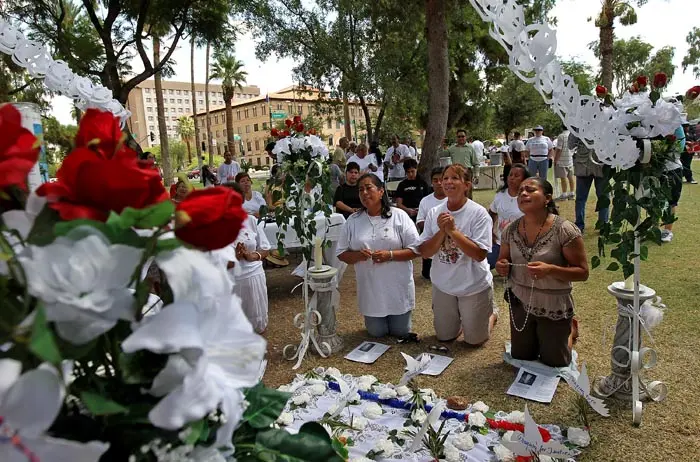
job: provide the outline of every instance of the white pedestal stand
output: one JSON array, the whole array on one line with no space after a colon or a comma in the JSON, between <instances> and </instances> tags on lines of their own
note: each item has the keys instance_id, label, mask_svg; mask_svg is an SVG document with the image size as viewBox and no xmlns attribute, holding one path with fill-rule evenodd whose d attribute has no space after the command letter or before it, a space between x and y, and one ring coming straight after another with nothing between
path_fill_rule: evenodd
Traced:
<instances>
[{"instance_id":1,"label":"white pedestal stand","mask_svg":"<svg viewBox=\"0 0 700 462\"><path fill-rule=\"evenodd\" d=\"M310 268L308 274L311 280L310 286L314 293L311 302L312 306L315 300L315 309L321 315L320 323L316 326L317 330L318 338L322 345L328 345L330 348L330 354L338 353L343 347L343 340L337 335L336 328L336 311L339 306L339 295L335 278L338 272L336 268L325 265L318 271Z\"/></svg>"}]
</instances>

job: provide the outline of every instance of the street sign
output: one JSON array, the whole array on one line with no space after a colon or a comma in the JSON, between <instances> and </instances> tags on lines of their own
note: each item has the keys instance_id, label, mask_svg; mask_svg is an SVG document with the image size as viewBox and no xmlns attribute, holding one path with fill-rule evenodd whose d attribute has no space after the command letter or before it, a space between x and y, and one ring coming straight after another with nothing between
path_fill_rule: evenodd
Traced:
<instances>
[{"instance_id":1,"label":"street sign","mask_svg":"<svg viewBox=\"0 0 700 462\"><path fill-rule=\"evenodd\" d=\"M238 134L234 134L234 140L241 140L241 136Z\"/></svg>"},{"instance_id":2,"label":"street sign","mask_svg":"<svg viewBox=\"0 0 700 462\"><path fill-rule=\"evenodd\" d=\"M286 117L286 112L282 111L272 111L271 114L272 119L285 119Z\"/></svg>"}]
</instances>

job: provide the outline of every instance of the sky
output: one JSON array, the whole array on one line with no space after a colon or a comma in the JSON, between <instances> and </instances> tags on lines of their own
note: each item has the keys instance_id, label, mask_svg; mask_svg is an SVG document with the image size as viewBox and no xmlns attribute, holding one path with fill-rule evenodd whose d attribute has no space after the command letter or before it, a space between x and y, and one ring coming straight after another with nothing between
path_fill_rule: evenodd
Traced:
<instances>
[{"instance_id":1,"label":"sky","mask_svg":"<svg viewBox=\"0 0 700 462\"><path fill-rule=\"evenodd\" d=\"M655 47L652 53L664 46L675 47L674 64L678 67L665 95L683 93L697 82L689 68L684 74L680 65L688 47L685 38L692 28L698 24L697 16L694 12L697 0L650 0L645 6L637 8L638 22L631 26L618 25L615 29L616 38L628 38L638 36ZM556 28L557 54L564 59L574 58L587 63L597 70L600 63L588 48L589 43L598 39L598 30L588 18L594 16L600 9L600 0L559 0L552 13L558 20ZM255 44L251 33L240 36L235 48L236 57L244 63L248 76L247 84L259 86L261 94L275 91L293 84L292 77L293 59L278 60L272 58L262 63L255 56ZM173 55L176 63L174 80L190 82L190 54L189 43L181 44ZM57 97L52 100L53 114L64 124L73 123L70 115L72 102L66 97ZM204 49L195 51L195 81L204 82L205 59ZM138 71L138 57L133 68Z\"/></svg>"}]
</instances>

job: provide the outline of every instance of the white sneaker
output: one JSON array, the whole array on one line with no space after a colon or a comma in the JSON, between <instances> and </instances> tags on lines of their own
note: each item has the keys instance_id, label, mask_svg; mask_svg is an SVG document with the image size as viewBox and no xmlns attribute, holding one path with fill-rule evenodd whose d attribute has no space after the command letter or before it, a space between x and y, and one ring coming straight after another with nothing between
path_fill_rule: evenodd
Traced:
<instances>
[{"instance_id":1,"label":"white sneaker","mask_svg":"<svg viewBox=\"0 0 700 462\"><path fill-rule=\"evenodd\" d=\"M671 242L673 238L673 234L672 232L667 230L663 230L661 234L661 241L667 243Z\"/></svg>"},{"instance_id":2,"label":"white sneaker","mask_svg":"<svg viewBox=\"0 0 700 462\"><path fill-rule=\"evenodd\" d=\"M568 192L568 200L572 200L575 199L575 194L574 192L570 192L569 194Z\"/></svg>"},{"instance_id":3,"label":"white sneaker","mask_svg":"<svg viewBox=\"0 0 700 462\"><path fill-rule=\"evenodd\" d=\"M554 199L556 201L562 201L567 199L568 195L565 193L559 196Z\"/></svg>"}]
</instances>

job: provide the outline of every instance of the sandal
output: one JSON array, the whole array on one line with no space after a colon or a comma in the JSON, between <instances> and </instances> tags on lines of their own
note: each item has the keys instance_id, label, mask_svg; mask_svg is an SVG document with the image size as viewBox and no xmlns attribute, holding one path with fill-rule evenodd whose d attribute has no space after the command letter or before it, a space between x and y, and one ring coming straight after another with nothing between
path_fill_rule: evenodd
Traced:
<instances>
[{"instance_id":1,"label":"sandal","mask_svg":"<svg viewBox=\"0 0 700 462\"><path fill-rule=\"evenodd\" d=\"M409 334L403 337L397 339L397 343L399 344L412 343L420 343L420 339L418 337L416 333L409 333Z\"/></svg>"}]
</instances>

